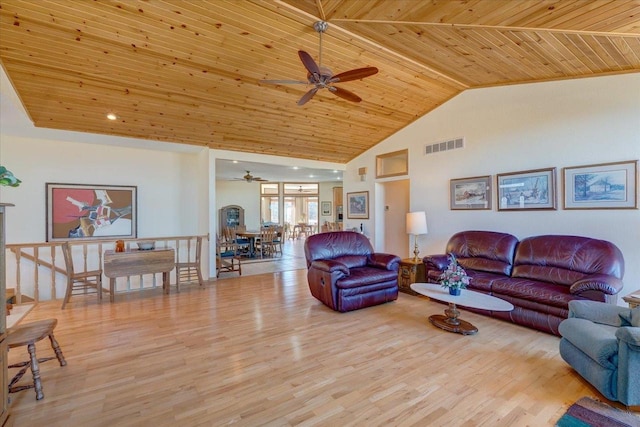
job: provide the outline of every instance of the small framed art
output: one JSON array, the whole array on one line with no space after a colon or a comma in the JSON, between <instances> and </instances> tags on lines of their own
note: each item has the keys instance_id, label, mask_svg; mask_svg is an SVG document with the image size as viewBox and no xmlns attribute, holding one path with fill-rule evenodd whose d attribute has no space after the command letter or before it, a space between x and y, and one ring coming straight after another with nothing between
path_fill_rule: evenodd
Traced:
<instances>
[{"instance_id":1,"label":"small framed art","mask_svg":"<svg viewBox=\"0 0 640 427\"><path fill-rule=\"evenodd\" d=\"M525 210L556 210L556 168L547 168L534 170L501 174L497 174L498 202L498 211Z\"/></svg>"},{"instance_id":2,"label":"small framed art","mask_svg":"<svg viewBox=\"0 0 640 427\"><path fill-rule=\"evenodd\" d=\"M347 193L347 218L352 219L369 219L369 191L362 191L358 192Z\"/></svg>"},{"instance_id":3,"label":"small framed art","mask_svg":"<svg viewBox=\"0 0 640 427\"><path fill-rule=\"evenodd\" d=\"M563 168L564 204L564 209L633 209L638 208L638 160L571 167Z\"/></svg>"},{"instance_id":4,"label":"small framed art","mask_svg":"<svg viewBox=\"0 0 640 427\"><path fill-rule=\"evenodd\" d=\"M450 210L492 209L491 198L492 191L491 188L491 176L478 176L480 177L463 178L450 180Z\"/></svg>"}]
</instances>

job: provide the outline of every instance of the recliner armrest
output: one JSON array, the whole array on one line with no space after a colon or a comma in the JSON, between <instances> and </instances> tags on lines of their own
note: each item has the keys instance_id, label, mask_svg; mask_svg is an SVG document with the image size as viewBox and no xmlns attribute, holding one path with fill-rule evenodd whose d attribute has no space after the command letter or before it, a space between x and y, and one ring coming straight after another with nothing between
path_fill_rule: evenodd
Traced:
<instances>
[{"instance_id":1,"label":"recliner armrest","mask_svg":"<svg viewBox=\"0 0 640 427\"><path fill-rule=\"evenodd\" d=\"M602 274L595 274L579 280L572 284L569 291L573 294L579 294L583 292L592 290L595 291L599 291L609 295L615 295L621 291L623 287L623 281L613 276Z\"/></svg>"},{"instance_id":2,"label":"recliner armrest","mask_svg":"<svg viewBox=\"0 0 640 427\"><path fill-rule=\"evenodd\" d=\"M448 255L444 254L438 254L434 255L430 255L423 258L423 262L425 265L425 267L431 270L440 270L442 271L446 269L449 263L449 259Z\"/></svg>"},{"instance_id":3,"label":"recliner armrest","mask_svg":"<svg viewBox=\"0 0 640 427\"><path fill-rule=\"evenodd\" d=\"M350 272L349 268L344 264L338 261L332 260L316 260L311 263L311 268L316 268L316 269L330 273L337 271L341 272L345 274L345 276L349 276Z\"/></svg>"},{"instance_id":4,"label":"recliner armrest","mask_svg":"<svg viewBox=\"0 0 640 427\"><path fill-rule=\"evenodd\" d=\"M619 314L624 313L628 313L630 309L625 307L595 301L585 300L573 300L568 303L569 309L569 318L579 318L589 320L595 323L618 327L623 326L623 321Z\"/></svg>"},{"instance_id":5,"label":"recliner armrest","mask_svg":"<svg viewBox=\"0 0 640 427\"><path fill-rule=\"evenodd\" d=\"M616 332L616 336L619 340L624 342L632 349L636 351L640 351L640 327L620 327Z\"/></svg>"},{"instance_id":6,"label":"recliner armrest","mask_svg":"<svg viewBox=\"0 0 640 427\"><path fill-rule=\"evenodd\" d=\"M389 254L383 253L373 253L368 256L367 265L374 267L393 271L393 269L397 271L399 267L400 257L396 255ZM394 267L394 263L396 264Z\"/></svg>"}]
</instances>

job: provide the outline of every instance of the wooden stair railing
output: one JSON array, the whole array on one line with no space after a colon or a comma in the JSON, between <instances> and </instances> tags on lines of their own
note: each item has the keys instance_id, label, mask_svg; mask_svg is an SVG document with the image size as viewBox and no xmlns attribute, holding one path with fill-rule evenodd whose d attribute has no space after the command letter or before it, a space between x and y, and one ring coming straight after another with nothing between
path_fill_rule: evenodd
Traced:
<instances>
[{"instance_id":1,"label":"wooden stair railing","mask_svg":"<svg viewBox=\"0 0 640 427\"><path fill-rule=\"evenodd\" d=\"M50 242L48 243L22 243L6 245L7 287L15 290L14 300L17 305L32 300L36 302L41 301L63 299L66 286L66 270L61 248L62 242ZM76 249L73 253L74 261L83 266L85 270L102 266L104 250L113 249L115 245L115 240L83 241L72 241L75 247L82 246L81 251ZM174 248L176 252L176 262L183 262L193 260L195 253L197 235L192 236L152 237L143 239L156 241L156 248ZM126 277L126 291L156 288L155 275L151 281L138 278ZM127 250L136 247L135 242L142 239L124 239ZM171 275L171 285L176 283L175 270ZM208 235L202 235L202 239L208 239ZM136 282L139 286L135 288Z\"/></svg>"}]
</instances>

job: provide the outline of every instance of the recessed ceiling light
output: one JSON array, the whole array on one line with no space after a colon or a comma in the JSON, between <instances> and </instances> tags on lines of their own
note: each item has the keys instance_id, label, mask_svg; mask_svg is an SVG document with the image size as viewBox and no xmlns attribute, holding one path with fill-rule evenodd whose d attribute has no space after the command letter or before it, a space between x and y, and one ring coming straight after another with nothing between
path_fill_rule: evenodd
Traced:
<instances>
[{"instance_id":1,"label":"recessed ceiling light","mask_svg":"<svg viewBox=\"0 0 640 427\"><path fill-rule=\"evenodd\" d=\"M314 178L314 175L309 175L309 178Z\"/></svg>"},{"instance_id":2,"label":"recessed ceiling light","mask_svg":"<svg viewBox=\"0 0 640 427\"><path fill-rule=\"evenodd\" d=\"M338 171L337 170L333 170L333 173L338 173Z\"/></svg>"},{"instance_id":3,"label":"recessed ceiling light","mask_svg":"<svg viewBox=\"0 0 640 427\"><path fill-rule=\"evenodd\" d=\"M117 115L113 113L109 113L108 115L107 113L107 117L108 119L114 121L112 120L117 120Z\"/></svg>"},{"instance_id":4,"label":"recessed ceiling light","mask_svg":"<svg viewBox=\"0 0 640 427\"><path fill-rule=\"evenodd\" d=\"M293 167L294 170L298 170L300 168L296 166Z\"/></svg>"},{"instance_id":5,"label":"recessed ceiling light","mask_svg":"<svg viewBox=\"0 0 640 427\"><path fill-rule=\"evenodd\" d=\"M237 160L233 160L232 163L236 164L239 162Z\"/></svg>"}]
</instances>

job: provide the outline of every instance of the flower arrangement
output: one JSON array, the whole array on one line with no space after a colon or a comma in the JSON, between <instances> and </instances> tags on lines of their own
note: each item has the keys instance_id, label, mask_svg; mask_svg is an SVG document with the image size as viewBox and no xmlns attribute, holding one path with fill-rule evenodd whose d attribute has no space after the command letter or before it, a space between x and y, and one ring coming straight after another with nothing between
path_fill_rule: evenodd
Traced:
<instances>
[{"instance_id":1,"label":"flower arrangement","mask_svg":"<svg viewBox=\"0 0 640 427\"><path fill-rule=\"evenodd\" d=\"M441 286L445 288L449 288L450 291L455 290L465 289L470 282L470 278L462 267L458 263L454 254L450 252L449 257L450 261L446 269L440 276L439 278Z\"/></svg>"},{"instance_id":2,"label":"flower arrangement","mask_svg":"<svg viewBox=\"0 0 640 427\"><path fill-rule=\"evenodd\" d=\"M0 165L0 186L6 186L17 187L20 185L21 181L13 175L10 171L6 169L6 167Z\"/></svg>"}]
</instances>

